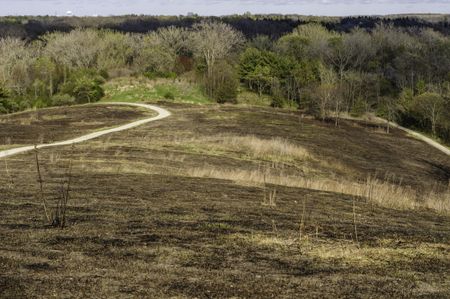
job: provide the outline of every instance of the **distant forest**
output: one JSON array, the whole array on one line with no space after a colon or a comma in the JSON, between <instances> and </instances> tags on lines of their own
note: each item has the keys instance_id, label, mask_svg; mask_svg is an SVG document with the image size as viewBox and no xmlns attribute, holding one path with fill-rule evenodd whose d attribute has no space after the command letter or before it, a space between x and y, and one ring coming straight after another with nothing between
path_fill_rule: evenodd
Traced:
<instances>
[{"instance_id":1,"label":"distant forest","mask_svg":"<svg viewBox=\"0 0 450 299\"><path fill-rule=\"evenodd\" d=\"M47 33L58 32L69 32L77 28L86 28L109 29L124 33L147 33L166 27L172 26L186 28L191 28L194 24L199 23L205 19L224 22L244 34L245 38L252 38L261 35L266 35L276 39L292 31L300 25L313 22L321 24L329 30L340 32L349 32L356 28L360 28L370 31L374 29L379 25L389 25L399 28L415 30L422 29L432 29L446 35L450 35L450 17L442 15L437 17L432 15L380 17L369 16L347 17L315 17L275 15L241 15L220 17L178 16L168 17L146 16L133 16L98 17L55 17L51 16L33 17L0 17L0 38L9 37L14 37L26 40L34 40Z\"/></svg>"},{"instance_id":2,"label":"distant forest","mask_svg":"<svg viewBox=\"0 0 450 299\"><path fill-rule=\"evenodd\" d=\"M0 17L0 113L9 113L34 108L95 102L104 97L103 82L119 77L137 77L177 79L195 83L209 100L221 103L238 103L239 95L250 94L259 101L268 98L272 107L299 109L324 121L332 121L338 127L341 115L361 116L368 112L424 132L450 144L450 29L448 16L432 15L384 17L350 17L346 18L285 16L272 15L264 16L246 15L206 18L196 16L184 17L121 16L117 17Z\"/></svg>"}]
</instances>

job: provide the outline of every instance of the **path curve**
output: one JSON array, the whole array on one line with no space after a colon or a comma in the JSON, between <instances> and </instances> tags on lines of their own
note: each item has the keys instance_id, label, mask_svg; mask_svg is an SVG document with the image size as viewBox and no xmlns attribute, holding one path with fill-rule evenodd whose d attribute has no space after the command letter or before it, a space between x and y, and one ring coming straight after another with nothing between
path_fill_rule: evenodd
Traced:
<instances>
[{"instance_id":1,"label":"path curve","mask_svg":"<svg viewBox=\"0 0 450 299\"><path fill-rule=\"evenodd\" d=\"M109 103L102 103L100 104L115 105L122 105L138 107L155 111L159 114L157 116L136 121L125 125L88 134L83 136L68 140L54 143L36 145L38 149L45 148L61 146L70 145L79 143L94 139L105 135L126 130L137 127L150 122L160 120L168 117L172 114L165 109L153 105L136 103L116 102ZM4 158L34 150L34 146L26 146L22 147L16 148L0 151L0 158Z\"/></svg>"},{"instance_id":2,"label":"path curve","mask_svg":"<svg viewBox=\"0 0 450 299\"><path fill-rule=\"evenodd\" d=\"M448 155L450 155L450 149L437 142L430 138L422 134L404 127L399 125L396 123L389 121L389 126L394 127L401 130L418 139L426 143L435 148ZM388 123L388 121L385 119L378 117L373 117L378 121L384 123Z\"/></svg>"}]
</instances>

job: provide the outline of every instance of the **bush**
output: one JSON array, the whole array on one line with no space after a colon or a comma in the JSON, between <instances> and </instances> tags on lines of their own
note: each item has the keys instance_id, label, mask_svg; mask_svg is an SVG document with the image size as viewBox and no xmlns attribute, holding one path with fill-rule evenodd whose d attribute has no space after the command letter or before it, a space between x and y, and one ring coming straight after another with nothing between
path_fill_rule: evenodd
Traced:
<instances>
[{"instance_id":1,"label":"bush","mask_svg":"<svg viewBox=\"0 0 450 299\"><path fill-rule=\"evenodd\" d=\"M0 113L9 113L19 111L19 105L11 98L10 97L10 92L4 87L0 85Z\"/></svg>"},{"instance_id":2,"label":"bush","mask_svg":"<svg viewBox=\"0 0 450 299\"><path fill-rule=\"evenodd\" d=\"M278 108L283 108L287 105L286 101L283 97L279 96L275 96L272 98L271 107Z\"/></svg>"},{"instance_id":3,"label":"bush","mask_svg":"<svg viewBox=\"0 0 450 299\"><path fill-rule=\"evenodd\" d=\"M164 98L170 100L174 100L175 98L175 96L173 92L171 91L166 91L163 95Z\"/></svg>"},{"instance_id":4,"label":"bush","mask_svg":"<svg viewBox=\"0 0 450 299\"><path fill-rule=\"evenodd\" d=\"M51 106L51 101L48 100L50 99L42 98L36 98L38 99L34 99L32 103L33 108L39 108L37 109L43 108L47 108L45 107Z\"/></svg>"},{"instance_id":5,"label":"bush","mask_svg":"<svg viewBox=\"0 0 450 299\"><path fill-rule=\"evenodd\" d=\"M210 78L205 77L205 86L208 95L215 99L219 103L237 103L237 98L238 94L239 82L235 70L232 65L231 65L226 62L222 62L215 67L213 71L213 76Z\"/></svg>"},{"instance_id":6,"label":"bush","mask_svg":"<svg viewBox=\"0 0 450 299\"><path fill-rule=\"evenodd\" d=\"M105 80L94 71L90 70L79 70L79 71L72 73L68 80L61 88L61 94L67 94L73 97L78 104L95 102L99 101L104 95L104 91L101 85Z\"/></svg>"},{"instance_id":7,"label":"bush","mask_svg":"<svg viewBox=\"0 0 450 299\"><path fill-rule=\"evenodd\" d=\"M237 80L233 78L229 78L228 80L225 80L220 84L217 87L215 98L218 103L237 103L238 90L238 86L239 84Z\"/></svg>"},{"instance_id":8,"label":"bush","mask_svg":"<svg viewBox=\"0 0 450 299\"><path fill-rule=\"evenodd\" d=\"M277 81L276 84L273 85L271 89L272 99L271 106L277 108L283 108L287 106L288 106L288 102L283 93L283 91L279 83L279 81Z\"/></svg>"},{"instance_id":9,"label":"bush","mask_svg":"<svg viewBox=\"0 0 450 299\"><path fill-rule=\"evenodd\" d=\"M68 94L55 94L51 99L51 104L54 106L68 106L72 105L76 103L76 101L74 97Z\"/></svg>"},{"instance_id":10,"label":"bush","mask_svg":"<svg viewBox=\"0 0 450 299\"><path fill-rule=\"evenodd\" d=\"M361 98L359 97L354 103L351 108L350 115L354 117L359 117L363 115L367 110L366 103L363 98Z\"/></svg>"},{"instance_id":11,"label":"bush","mask_svg":"<svg viewBox=\"0 0 450 299\"><path fill-rule=\"evenodd\" d=\"M0 113L9 113L16 112L20 110L18 105L17 104L13 99L5 98L0 98Z\"/></svg>"},{"instance_id":12,"label":"bush","mask_svg":"<svg viewBox=\"0 0 450 299\"><path fill-rule=\"evenodd\" d=\"M176 79L177 75L176 73L172 72L153 71L148 71L144 73L144 76L148 78L149 79L154 80L158 78L172 79Z\"/></svg>"}]
</instances>

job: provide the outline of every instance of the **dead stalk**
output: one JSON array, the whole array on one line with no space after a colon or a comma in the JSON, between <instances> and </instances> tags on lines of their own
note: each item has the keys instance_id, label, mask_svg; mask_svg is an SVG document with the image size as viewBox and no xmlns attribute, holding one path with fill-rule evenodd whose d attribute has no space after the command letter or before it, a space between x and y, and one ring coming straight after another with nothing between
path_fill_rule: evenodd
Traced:
<instances>
[{"instance_id":1,"label":"dead stalk","mask_svg":"<svg viewBox=\"0 0 450 299\"><path fill-rule=\"evenodd\" d=\"M72 160L74 149L74 145L72 145L72 149L71 158L69 162L69 166L67 174L67 186L64 198L64 202L62 214L62 221L61 228L64 228L66 223L66 217L67 205L69 200L71 188L72 174L72 169L73 165Z\"/></svg>"},{"instance_id":2,"label":"dead stalk","mask_svg":"<svg viewBox=\"0 0 450 299\"><path fill-rule=\"evenodd\" d=\"M356 213L356 204L354 196L353 199L353 222L354 228L355 240L359 248L358 232L357 230Z\"/></svg>"},{"instance_id":3,"label":"dead stalk","mask_svg":"<svg viewBox=\"0 0 450 299\"><path fill-rule=\"evenodd\" d=\"M299 238L301 241L304 235L305 220L306 206L306 196L303 200L302 209L301 219L300 223L299 234Z\"/></svg>"},{"instance_id":4,"label":"dead stalk","mask_svg":"<svg viewBox=\"0 0 450 299\"><path fill-rule=\"evenodd\" d=\"M50 216L49 215L46 201L44 196L43 187L43 182L41 173L40 168L40 164L38 154L38 150L36 144L34 148L35 154L36 165L37 167L38 181L40 188L40 195L41 201L43 205L47 221L50 222L51 220Z\"/></svg>"},{"instance_id":5,"label":"dead stalk","mask_svg":"<svg viewBox=\"0 0 450 299\"><path fill-rule=\"evenodd\" d=\"M14 181L11 174L10 173L6 157L4 160L5 162L5 170L8 177L9 178L9 182L8 186L11 190L14 186Z\"/></svg>"},{"instance_id":6,"label":"dead stalk","mask_svg":"<svg viewBox=\"0 0 450 299\"><path fill-rule=\"evenodd\" d=\"M66 180L62 181L61 188L61 195L60 199L57 204L57 206L55 210L55 214L53 218L53 226L59 226L62 230L66 224L66 219L67 207L70 196L72 176L72 164L73 166L72 160L74 149L74 145L72 145L71 156L69 161L69 165L66 172Z\"/></svg>"}]
</instances>

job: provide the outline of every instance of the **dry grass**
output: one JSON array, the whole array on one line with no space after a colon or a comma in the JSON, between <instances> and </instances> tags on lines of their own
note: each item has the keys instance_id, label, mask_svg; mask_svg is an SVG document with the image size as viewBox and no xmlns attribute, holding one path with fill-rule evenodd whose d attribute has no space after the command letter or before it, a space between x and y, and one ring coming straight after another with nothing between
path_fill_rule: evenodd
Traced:
<instances>
[{"instance_id":1,"label":"dry grass","mask_svg":"<svg viewBox=\"0 0 450 299\"><path fill-rule=\"evenodd\" d=\"M120 173L163 174L169 172L184 176L222 179L234 181L241 185L262 187L268 184L330 192L355 196L366 199L370 202L388 208L412 210L420 208L432 209L442 214L450 214L450 186L443 191L429 191L425 193L418 193L415 189L392 182L388 178L380 179L369 176L365 181L356 181L340 178L335 175L329 175L325 177L314 175L311 162L316 162L322 168L326 167L331 171L348 173L352 170L340 162L329 163L312 155L304 148L281 138L262 139L252 135L243 136L229 135L220 135L215 137L199 136L190 136L178 137L164 142L156 140L149 141L145 139L140 145L151 148L181 147L182 151L214 155L237 155L243 159L285 163L293 163L297 168L302 170L303 175L284 175L283 170L272 168L252 170L246 169L226 169L219 167L207 166L184 169L165 165L164 161L174 161L183 162L187 156L173 153L168 154L161 165L150 165L133 161L116 161L120 166ZM117 166L101 160L89 161L88 158L85 162L89 163L104 164L98 167L103 172L117 172ZM112 143L108 139L103 145L103 150Z\"/></svg>"},{"instance_id":2,"label":"dry grass","mask_svg":"<svg viewBox=\"0 0 450 299\"><path fill-rule=\"evenodd\" d=\"M302 147L295 145L284 139L276 137L269 139L261 139L255 136L251 135L249 136L223 136L219 142L224 146L229 147L237 151L242 151L253 158L273 161L292 160L305 160L311 158L311 157L308 151Z\"/></svg>"},{"instance_id":3,"label":"dry grass","mask_svg":"<svg viewBox=\"0 0 450 299\"><path fill-rule=\"evenodd\" d=\"M365 132L358 134L361 128L334 129L325 127L309 127L306 119L303 133L297 126L296 118L292 117L292 127L260 124L267 121L267 114L244 114L241 121L226 119L231 110L214 110L216 114L195 110L177 111L174 104L173 118L79 145L73 155L73 175L67 228L63 230L45 228L41 219L42 207L34 196L37 186L33 154L21 155L7 160L8 166L0 165L0 187L1 191L0 230L2 245L0 252L0 298L49 298L63 290L66 297L110 298L122 297L159 298L294 298L300 294L309 297L351 298L355 297L388 298L448 298L448 254L449 218L427 210L410 211L430 202L412 192L442 181L446 173L434 175L438 166L447 167L447 159L440 163L438 153L426 160L437 164L434 168L421 160L429 151L428 147L398 138ZM57 200L71 155L69 146L42 150L41 157L45 194L49 200ZM369 173L388 173L391 178L365 179ZM372 143L362 142L353 148L365 133L379 141ZM407 196L421 204L399 203L397 196ZM395 205L404 210L382 208L375 203L377 199L384 205ZM270 114L279 124L286 119L286 115ZM371 200L365 200L356 196L345 196L338 193L357 194ZM399 159L379 159L387 154L395 155ZM14 188L8 188L9 175L14 179ZM322 163L323 157L340 163ZM404 156L404 148L412 148L410 155ZM243 111L233 107L231 111L237 114ZM265 186L266 200L261 203ZM305 187L333 192L313 191ZM298 152L307 148L306 156Z\"/></svg>"},{"instance_id":4,"label":"dry grass","mask_svg":"<svg viewBox=\"0 0 450 299\"><path fill-rule=\"evenodd\" d=\"M345 180L335 180L311 177L289 176L267 172L243 170L226 170L215 168L194 168L187 171L187 175L195 177L204 177L231 180L239 183L261 185L265 183L284 186L309 189L351 195L364 198L381 206L396 209L410 209L425 208L432 209L443 214L450 214L450 188L443 192L436 192L432 191L428 193L421 198L418 198L417 192L408 187L405 187L369 177L366 182L352 182Z\"/></svg>"},{"instance_id":5,"label":"dry grass","mask_svg":"<svg viewBox=\"0 0 450 299\"><path fill-rule=\"evenodd\" d=\"M304 148L298 145L292 143L285 139L277 137L267 139L263 139L253 135L238 136L234 135L219 135L214 137L206 136L183 137L175 138L169 142L164 142L166 146L169 145L181 146L185 151L189 149L194 152L205 153L220 153L218 154L230 153L239 154L240 158L252 159L275 162L299 162L313 159L312 155Z\"/></svg>"},{"instance_id":6,"label":"dry grass","mask_svg":"<svg viewBox=\"0 0 450 299\"><path fill-rule=\"evenodd\" d=\"M366 267L371 267L375 266L382 267L387 267L394 262L402 262L411 261L419 255L436 258L445 259L446 253L443 249L447 246L444 244L422 243L412 247L408 246L404 247L400 247L396 246L400 240L384 239L379 239L374 246L360 247L354 242L347 240L340 240L339 244L327 242L325 239L311 239L307 242L301 243L302 253L315 259L332 263L337 260L342 261L353 266ZM263 234L258 234L246 235L237 233L226 237L229 241L240 243L246 243L251 246L270 248L275 250L298 246L298 239L294 236L286 236Z\"/></svg>"}]
</instances>

